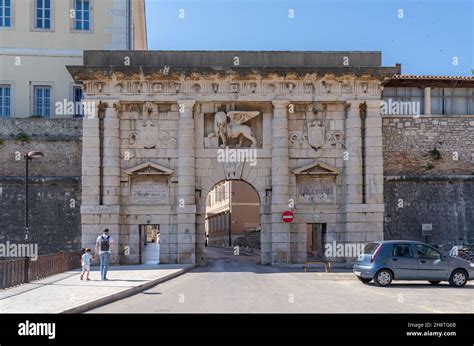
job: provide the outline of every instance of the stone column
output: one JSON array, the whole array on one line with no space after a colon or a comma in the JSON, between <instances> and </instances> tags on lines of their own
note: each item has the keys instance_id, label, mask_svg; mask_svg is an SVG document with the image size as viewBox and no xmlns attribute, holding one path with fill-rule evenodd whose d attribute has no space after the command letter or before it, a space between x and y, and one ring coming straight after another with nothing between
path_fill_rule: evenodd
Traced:
<instances>
[{"instance_id":1,"label":"stone column","mask_svg":"<svg viewBox=\"0 0 474 346\"><path fill-rule=\"evenodd\" d=\"M356 243L365 241L365 232L364 228L365 218L362 192L363 187L362 150L362 121L360 111L360 106L363 101L355 100L347 101L346 126L346 133L345 150L343 154L344 170L344 175L343 179L344 185L345 233L343 237L336 239L337 242Z\"/></svg>"},{"instance_id":2,"label":"stone column","mask_svg":"<svg viewBox=\"0 0 474 346\"><path fill-rule=\"evenodd\" d=\"M383 154L382 131L382 118L380 112L380 100L367 100L366 103L366 126L364 142L365 144L365 186L366 204L372 204L383 203Z\"/></svg>"},{"instance_id":3,"label":"stone column","mask_svg":"<svg viewBox=\"0 0 474 346\"><path fill-rule=\"evenodd\" d=\"M383 192L384 177L383 162L382 117L380 111L380 100L367 100L366 103L366 135L364 139L365 143L365 173L366 215L365 220L366 224L365 228L366 232L365 237L365 242L383 240L384 199Z\"/></svg>"},{"instance_id":4,"label":"stone column","mask_svg":"<svg viewBox=\"0 0 474 346\"><path fill-rule=\"evenodd\" d=\"M360 108L361 101L353 100L355 101L347 101L347 107L349 107L347 111L345 142L346 149L344 154L345 182L345 204L362 203L362 149L361 128L362 124L360 114Z\"/></svg>"},{"instance_id":5,"label":"stone column","mask_svg":"<svg viewBox=\"0 0 474 346\"><path fill-rule=\"evenodd\" d=\"M115 245L112 249L111 258L111 263L119 263L119 251L123 244L124 239L121 239L120 228L121 193L120 184L120 131L119 106L120 104L118 100L106 100L106 106L104 120L103 176L103 206L99 207L100 213L100 230L104 228L108 228L112 237L115 241Z\"/></svg>"},{"instance_id":6,"label":"stone column","mask_svg":"<svg viewBox=\"0 0 474 346\"><path fill-rule=\"evenodd\" d=\"M178 203L177 208L178 252L178 263L195 263L195 244L196 222L196 216L195 175L196 171L195 164L195 125L193 115L195 100L179 100L178 102L180 115L179 119L178 158Z\"/></svg>"},{"instance_id":7,"label":"stone column","mask_svg":"<svg viewBox=\"0 0 474 346\"><path fill-rule=\"evenodd\" d=\"M120 205L120 199L120 135L118 109L119 104L118 101L107 101L107 107L105 111L104 124L104 145L103 168L103 182L104 188L103 205Z\"/></svg>"},{"instance_id":8,"label":"stone column","mask_svg":"<svg viewBox=\"0 0 474 346\"><path fill-rule=\"evenodd\" d=\"M281 215L283 211L288 210L289 196L289 184L290 186L289 173L288 124L287 112L289 101L285 100L276 100L271 102L274 107L274 111L272 123L272 172L271 223L272 263L286 263L289 261L290 241L290 224L282 221Z\"/></svg>"},{"instance_id":9,"label":"stone column","mask_svg":"<svg viewBox=\"0 0 474 346\"><path fill-rule=\"evenodd\" d=\"M100 197L99 184L100 186L100 150L99 127L99 101L88 100L89 103L94 103L94 107L92 109L92 113L84 116L83 121L82 150L82 206L94 206L99 205Z\"/></svg>"},{"instance_id":10,"label":"stone column","mask_svg":"<svg viewBox=\"0 0 474 346\"><path fill-rule=\"evenodd\" d=\"M345 234L344 241L348 243L365 243L383 239L383 169L382 136L382 121L380 113L380 100L371 100L361 101L348 101L348 108L346 123L346 149L348 156L344 162L345 202ZM363 101L366 107L365 122L363 125L360 113L360 105ZM365 152L364 160L362 160L362 143L364 143ZM365 174L365 184L363 185L362 174ZM362 125L365 129L362 139ZM365 201L362 197L364 191Z\"/></svg>"},{"instance_id":11,"label":"stone column","mask_svg":"<svg viewBox=\"0 0 474 346\"><path fill-rule=\"evenodd\" d=\"M431 88L429 87L425 87L424 90L424 114L427 115L431 115Z\"/></svg>"},{"instance_id":12,"label":"stone column","mask_svg":"<svg viewBox=\"0 0 474 346\"><path fill-rule=\"evenodd\" d=\"M91 113L84 116L83 121L82 150L82 188L81 211L81 241L82 247L94 248L99 229L99 223L98 208L100 200L100 150L99 127L99 100L86 100L90 103L95 103Z\"/></svg>"}]
</instances>

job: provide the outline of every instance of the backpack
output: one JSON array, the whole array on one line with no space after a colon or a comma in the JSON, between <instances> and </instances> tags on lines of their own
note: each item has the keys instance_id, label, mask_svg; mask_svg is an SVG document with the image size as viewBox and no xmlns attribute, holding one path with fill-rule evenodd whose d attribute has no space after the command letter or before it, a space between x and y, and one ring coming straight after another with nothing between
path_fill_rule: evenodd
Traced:
<instances>
[{"instance_id":1,"label":"backpack","mask_svg":"<svg viewBox=\"0 0 474 346\"><path fill-rule=\"evenodd\" d=\"M110 236L104 237L105 236L101 236L100 249L100 250L104 252L109 251L110 247L110 241L109 243Z\"/></svg>"}]
</instances>

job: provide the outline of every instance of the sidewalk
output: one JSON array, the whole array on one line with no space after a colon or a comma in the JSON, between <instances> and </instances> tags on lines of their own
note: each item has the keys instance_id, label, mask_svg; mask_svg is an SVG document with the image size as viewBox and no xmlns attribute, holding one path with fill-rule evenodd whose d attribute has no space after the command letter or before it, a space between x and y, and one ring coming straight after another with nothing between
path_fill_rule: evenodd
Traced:
<instances>
[{"instance_id":1,"label":"sidewalk","mask_svg":"<svg viewBox=\"0 0 474 346\"><path fill-rule=\"evenodd\" d=\"M48 278L5 290L0 290L0 313L81 313L102 305L107 304L140 292L160 283L178 276L194 268L194 265L186 265L171 264L167 265L148 265L110 266L108 274L108 281L101 281L99 267L93 267L90 274L91 281L80 281L80 270L65 272Z\"/></svg>"}]
</instances>

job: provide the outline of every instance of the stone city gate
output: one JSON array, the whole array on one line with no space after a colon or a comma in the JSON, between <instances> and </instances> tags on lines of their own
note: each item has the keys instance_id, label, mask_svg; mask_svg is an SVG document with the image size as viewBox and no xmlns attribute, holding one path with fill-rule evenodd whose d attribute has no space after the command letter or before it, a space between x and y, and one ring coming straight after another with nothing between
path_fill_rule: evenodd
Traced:
<instances>
[{"instance_id":1,"label":"stone city gate","mask_svg":"<svg viewBox=\"0 0 474 346\"><path fill-rule=\"evenodd\" d=\"M383 239L383 168L380 105L383 80L399 72L400 67L380 67L381 53L339 52L127 52L90 51L84 54L84 65L67 67L77 83L83 84L87 105L95 105L83 120L82 191L82 245L91 247L101 230L107 226L118 243L111 259L116 263L140 263L143 237L140 230L147 225L155 225L159 229L160 263L204 263L206 195L215 184L225 179L240 179L252 185L261 197L261 264L301 262L307 259L308 226L324 225L324 242L357 243ZM257 157L255 165L243 159L217 159L226 150L255 150ZM282 222L281 213L291 209L296 215L292 224Z\"/></svg>"}]
</instances>

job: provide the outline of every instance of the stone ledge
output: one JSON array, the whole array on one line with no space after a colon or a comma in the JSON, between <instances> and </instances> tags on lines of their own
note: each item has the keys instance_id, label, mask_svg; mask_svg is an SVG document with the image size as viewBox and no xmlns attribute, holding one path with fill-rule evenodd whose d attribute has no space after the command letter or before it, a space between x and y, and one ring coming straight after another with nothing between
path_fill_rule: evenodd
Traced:
<instances>
[{"instance_id":1,"label":"stone ledge","mask_svg":"<svg viewBox=\"0 0 474 346\"><path fill-rule=\"evenodd\" d=\"M81 183L81 177L77 176L54 176L40 177L30 176L29 179L30 184L48 184L62 182L68 182ZM23 184L25 178L21 176L20 177L16 176L12 177L0 176L0 183L19 183Z\"/></svg>"},{"instance_id":2,"label":"stone ledge","mask_svg":"<svg viewBox=\"0 0 474 346\"><path fill-rule=\"evenodd\" d=\"M346 213L361 213L374 212L378 212L383 213L385 208L384 204L347 204L346 207Z\"/></svg>"},{"instance_id":3,"label":"stone ledge","mask_svg":"<svg viewBox=\"0 0 474 346\"><path fill-rule=\"evenodd\" d=\"M460 175L452 174L454 175L444 174L438 175L396 175L384 176L384 183L386 182L403 181L418 182L441 181L474 181L474 175Z\"/></svg>"}]
</instances>

